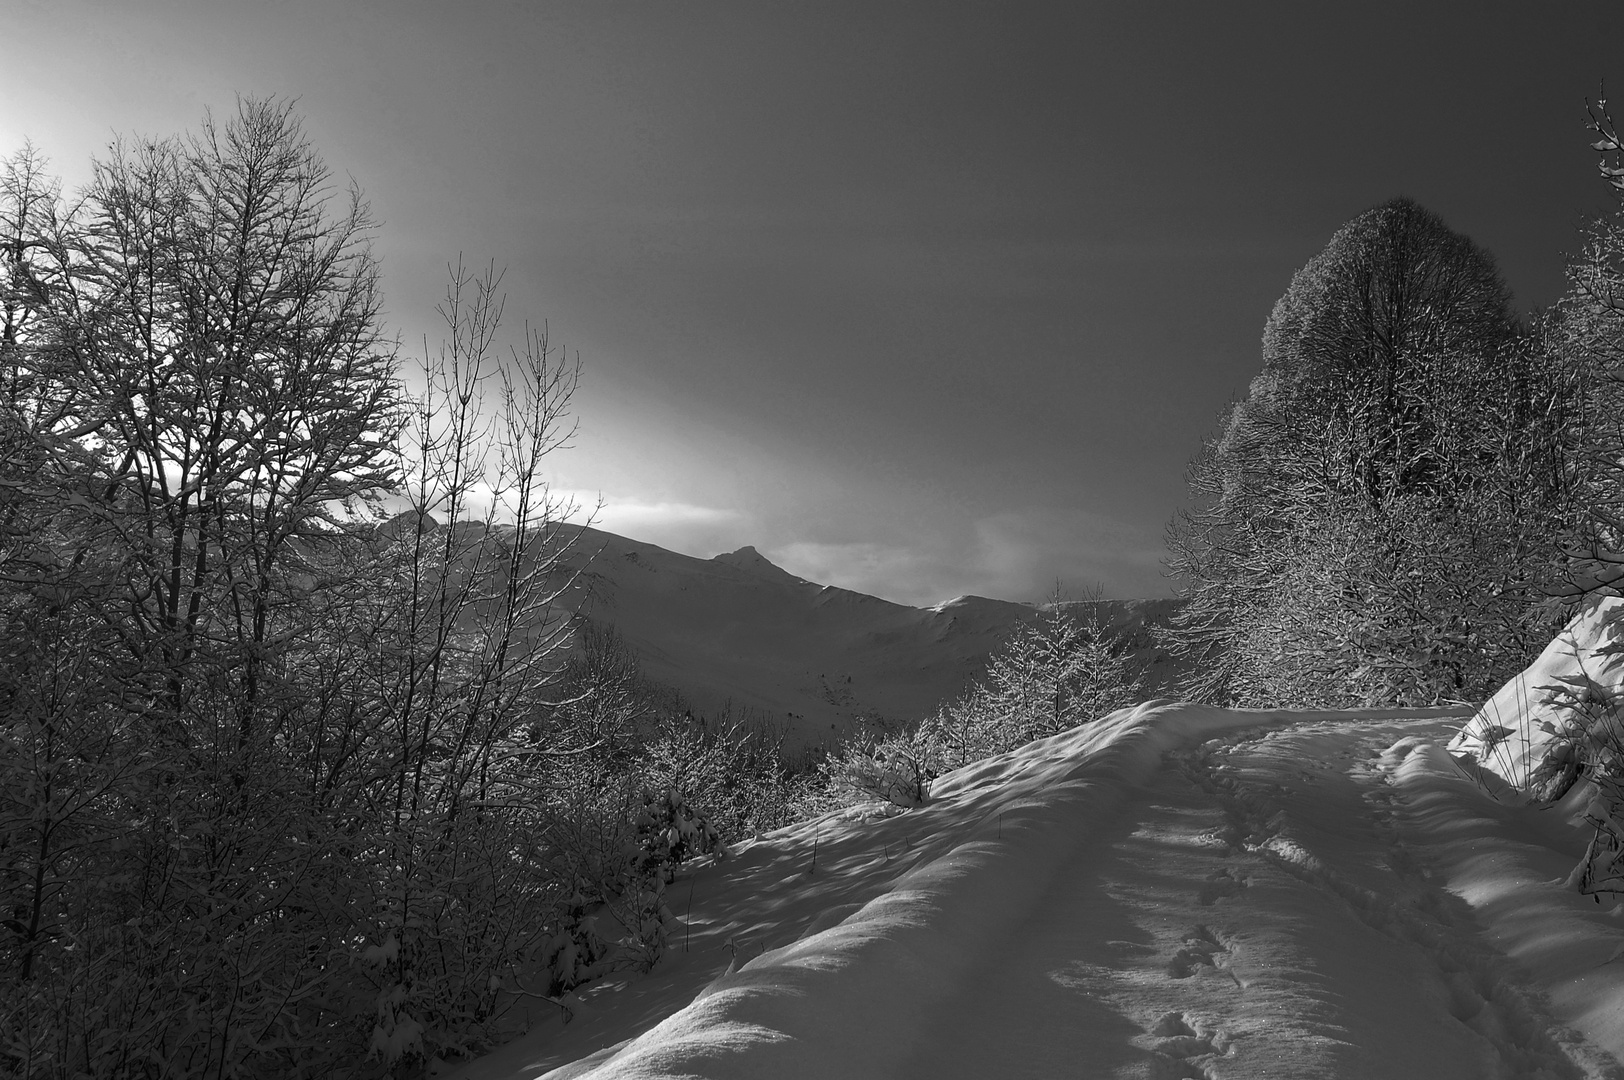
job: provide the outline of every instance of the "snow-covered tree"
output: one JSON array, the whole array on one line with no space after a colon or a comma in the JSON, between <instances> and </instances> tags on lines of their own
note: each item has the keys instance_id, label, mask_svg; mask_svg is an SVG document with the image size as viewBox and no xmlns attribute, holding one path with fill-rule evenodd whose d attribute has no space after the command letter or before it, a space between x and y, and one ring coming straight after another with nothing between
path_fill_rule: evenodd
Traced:
<instances>
[{"instance_id":1,"label":"snow-covered tree","mask_svg":"<svg viewBox=\"0 0 1624 1080\"><path fill-rule=\"evenodd\" d=\"M883 742L850 764L848 785L881 795L892 789L925 792L918 781L1077 726L1143 700L1147 695L1141 668L1095 612L1079 618L1092 604L1061 602L1058 593L1031 618L1018 623L989 659L986 674L957 699L943 705L914 732Z\"/></svg>"},{"instance_id":2,"label":"snow-covered tree","mask_svg":"<svg viewBox=\"0 0 1624 1080\"><path fill-rule=\"evenodd\" d=\"M1582 392L1566 423L1573 470L1579 475L1583 513L1581 532L1564 566L1564 591L1571 594L1616 588L1624 576L1624 143L1603 99L1590 109L1600 174L1618 200L1614 212L1590 222L1583 247L1568 269L1571 289L1558 306L1550 331L1554 347Z\"/></svg>"},{"instance_id":3,"label":"snow-covered tree","mask_svg":"<svg viewBox=\"0 0 1624 1080\"><path fill-rule=\"evenodd\" d=\"M985 704L1010 719L1021 743L1069 729L1139 700L1141 687L1129 659L1119 651L1098 619L1078 620L1074 606L1063 602L1057 594L1031 619L1019 623L989 660L984 684L991 700Z\"/></svg>"},{"instance_id":4,"label":"snow-covered tree","mask_svg":"<svg viewBox=\"0 0 1624 1080\"><path fill-rule=\"evenodd\" d=\"M452 271L446 349L424 356L426 395L403 392L393 342L383 334L367 207L357 191L337 192L287 102L249 101L187 139L115 141L78 203L66 204L31 150L12 158L0 180L0 314L0 995L0 1071L22 1075L328 1075L366 1056L466 1050L499 1035L508 967L542 937L573 885L556 871L546 839L547 801L528 795L528 765L554 748L528 737L568 628L549 608L573 580L540 461L569 438L565 418L578 371L537 331L504 348L497 276ZM378 527L375 497L409 503L409 527Z\"/></svg>"},{"instance_id":5,"label":"snow-covered tree","mask_svg":"<svg viewBox=\"0 0 1624 1080\"><path fill-rule=\"evenodd\" d=\"M1176 630L1200 697L1256 703L1392 695L1408 701L1481 694L1514 667L1534 617L1538 582L1573 514L1562 427L1572 386L1539 334L1520 327L1490 256L1416 204L1400 198L1346 224L1296 275L1265 327L1262 371L1190 471L1197 508L1174 524L1171 563L1188 601ZM1326 679L1325 657L1358 680Z\"/></svg>"}]
</instances>

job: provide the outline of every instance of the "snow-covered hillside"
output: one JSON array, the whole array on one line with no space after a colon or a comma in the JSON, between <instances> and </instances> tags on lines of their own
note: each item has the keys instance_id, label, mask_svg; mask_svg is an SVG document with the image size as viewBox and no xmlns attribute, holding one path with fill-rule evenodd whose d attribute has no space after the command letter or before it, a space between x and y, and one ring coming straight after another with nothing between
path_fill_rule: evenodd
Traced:
<instances>
[{"instance_id":1,"label":"snow-covered hillside","mask_svg":"<svg viewBox=\"0 0 1624 1080\"><path fill-rule=\"evenodd\" d=\"M783 724L794 742L815 745L849 734L857 716L875 713L895 721L916 721L964 690L1015 623L1036 613L1033 606L973 596L959 597L930 608L915 608L793 576L750 547L702 560L600 530L584 529L576 545L579 555L592 557L584 572L590 588L582 601L593 618L612 625L637 651L646 676L679 690L700 710L715 711L728 701ZM1134 635L1148 622L1167 620L1175 601L1095 601L1086 612L1120 634Z\"/></svg>"},{"instance_id":2,"label":"snow-covered hillside","mask_svg":"<svg viewBox=\"0 0 1624 1080\"><path fill-rule=\"evenodd\" d=\"M570 1000L572 1022L553 1009L526 1038L453 1074L460 1080L586 1077L1412 1077L1624 1077L1624 928L1619 907L1579 895L1566 882L1586 839L1568 824L1578 804L1541 809L1493 797L1443 749L1466 715L1446 712L1256 712L1152 702L945 776L928 806L905 813L855 809L791 827L747 845L727 861L685 872L669 890L681 927L651 975L598 984Z\"/></svg>"}]
</instances>

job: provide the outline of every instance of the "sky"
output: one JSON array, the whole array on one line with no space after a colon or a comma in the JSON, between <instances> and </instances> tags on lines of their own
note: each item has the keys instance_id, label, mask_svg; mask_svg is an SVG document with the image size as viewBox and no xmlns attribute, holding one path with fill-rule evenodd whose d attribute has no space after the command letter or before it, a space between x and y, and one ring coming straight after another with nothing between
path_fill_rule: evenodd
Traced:
<instances>
[{"instance_id":1,"label":"sky","mask_svg":"<svg viewBox=\"0 0 1624 1080\"><path fill-rule=\"evenodd\" d=\"M1586 101L1623 76L1624 5L1595 3L1374 5L1092 3L546 3L289 0L10 0L0 50L0 154L32 141L71 190L116 133L169 136L233 111L238 95L295 97L309 137L336 175L362 187L376 215L389 321L413 357L432 334L449 260L505 266L509 324L540 322L583 363L575 446L552 461L555 488L603 505L601 527L702 558L750 544L794 574L922 606L967 593L1024 601L1049 595L1166 596L1164 528L1186 501L1184 468L1258 369L1261 328L1292 275L1349 218L1398 194L1412 197L1494 254L1522 310L1556 302L1585 220L1613 206L1586 139Z\"/></svg>"}]
</instances>

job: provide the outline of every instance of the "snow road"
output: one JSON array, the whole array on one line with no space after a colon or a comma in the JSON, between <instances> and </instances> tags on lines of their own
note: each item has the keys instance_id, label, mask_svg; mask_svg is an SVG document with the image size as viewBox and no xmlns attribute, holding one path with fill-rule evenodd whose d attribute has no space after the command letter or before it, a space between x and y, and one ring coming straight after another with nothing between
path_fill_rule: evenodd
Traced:
<instances>
[{"instance_id":1,"label":"snow road","mask_svg":"<svg viewBox=\"0 0 1624 1080\"><path fill-rule=\"evenodd\" d=\"M1545 1021L1499 972L1493 958L1477 946L1465 904L1431 887L1394 820L1391 778L1374 763L1412 724L1301 724L1176 755L1139 793L1121 819L1071 856L1039 904L928 1026L901 1075L1237 1077L1460 1077L1576 1075Z\"/></svg>"},{"instance_id":2,"label":"snow road","mask_svg":"<svg viewBox=\"0 0 1624 1080\"><path fill-rule=\"evenodd\" d=\"M686 950L643 979L588 995L574 1024L543 1026L518 1044L458 1071L465 1080L535 1077L1201 1077L1624 1077L1624 922L1564 884L1586 841L1561 819L1572 807L1538 811L1492 796L1441 750L1465 714L1236 712L1189 705L1148 705L944 776L929 807L877 820L825 819L769 836L689 884L705 891ZM715 964L726 936L735 959L717 978Z\"/></svg>"}]
</instances>

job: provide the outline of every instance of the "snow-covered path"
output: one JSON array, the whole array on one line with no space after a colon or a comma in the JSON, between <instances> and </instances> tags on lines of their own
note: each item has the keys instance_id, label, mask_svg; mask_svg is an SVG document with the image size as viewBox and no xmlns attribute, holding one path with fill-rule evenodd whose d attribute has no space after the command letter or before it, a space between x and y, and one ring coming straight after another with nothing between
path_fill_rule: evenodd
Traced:
<instances>
[{"instance_id":1,"label":"snow-covered path","mask_svg":"<svg viewBox=\"0 0 1624 1080\"><path fill-rule=\"evenodd\" d=\"M618 994L603 992L586 1019L460 1071L462 1080L516 1080L521 1077L1234 1077L1623 1077L1624 1020L1624 928L1616 914L1563 886L1585 838L1547 812L1495 801L1439 748L1461 726L1461 715L1239 712L1166 704L1125 712L943 778L931 806L883 820L827 819L772 835L694 879L693 948ZM746 963L730 971L720 941L724 931ZM740 954L741 931L756 945Z\"/></svg>"},{"instance_id":2,"label":"snow-covered path","mask_svg":"<svg viewBox=\"0 0 1624 1080\"><path fill-rule=\"evenodd\" d=\"M1577 1075L1521 999L1507 993L1491 959L1476 947L1466 905L1428 881L1399 838L1380 754L1405 734L1439 728L1438 721L1404 724L1308 723L1175 755L1105 834L1072 850L1048 892L922 1032L917 1051L899 1076L1387 1077L1478 1078L1505 1075Z\"/></svg>"}]
</instances>

